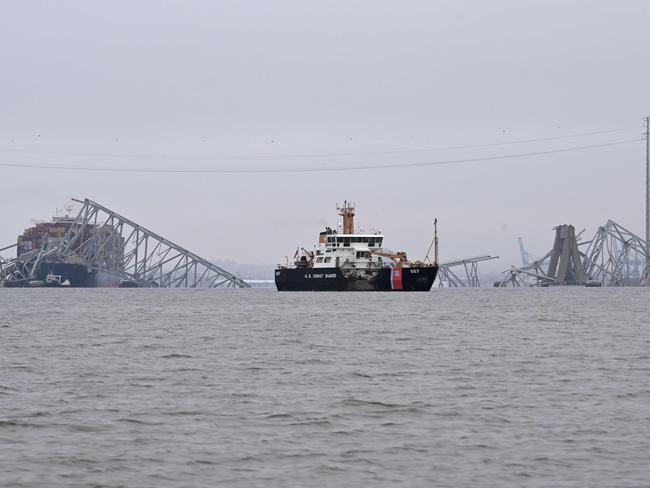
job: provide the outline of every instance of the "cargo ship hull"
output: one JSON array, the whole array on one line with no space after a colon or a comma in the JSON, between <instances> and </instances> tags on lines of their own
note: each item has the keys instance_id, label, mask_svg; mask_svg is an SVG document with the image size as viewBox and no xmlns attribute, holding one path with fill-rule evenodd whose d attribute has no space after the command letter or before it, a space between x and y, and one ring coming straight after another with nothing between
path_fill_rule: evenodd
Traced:
<instances>
[{"instance_id":1,"label":"cargo ship hull","mask_svg":"<svg viewBox=\"0 0 650 488\"><path fill-rule=\"evenodd\" d=\"M50 262L40 262L38 268L36 278L43 281L48 274L52 274L61 276L61 281L68 281L71 287L92 287L97 286L95 282L96 273L85 266L81 264L72 263Z\"/></svg>"},{"instance_id":2,"label":"cargo ship hull","mask_svg":"<svg viewBox=\"0 0 650 488\"><path fill-rule=\"evenodd\" d=\"M275 272L275 283L278 291L430 291L437 274L438 266L414 266L409 268L393 267L388 267L372 270L346 269L333 267L329 268L278 268Z\"/></svg>"},{"instance_id":3,"label":"cargo ship hull","mask_svg":"<svg viewBox=\"0 0 650 488\"><path fill-rule=\"evenodd\" d=\"M15 277L4 282L4 287L35 287L39 286L50 287L62 286L69 287L117 287L120 283L120 278L88 267L82 257L73 255L60 260L52 251L63 242L66 235L75 222L74 218L67 215L53 217L51 222L39 222L32 227L26 229L17 239L17 258L29 253L34 253L37 249L42 251L32 272L33 261L29 263L28 270L31 276L25 277L25 269ZM85 225L79 236L81 241L89 241L96 229L95 225ZM48 279L48 275L56 280ZM71 251L77 251L72 247Z\"/></svg>"},{"instance_id":4,"label":"cargo ship hull","mask_svg":"<svg viewBox=\"0 0 650 488\"><path fill-rule=\"evenodd\" d=\"M13 281L8 281L4 283L4 287L31 287L30 283L41 282L46 286L45 282L46 278L49 274L60 276L60 283L68 281L70 287L118 287L120 284L120 279L106 273L90 270L84 264L53 262L44 262L39 263L33 276L28 279Z\"/></svg>"}]
</instances>

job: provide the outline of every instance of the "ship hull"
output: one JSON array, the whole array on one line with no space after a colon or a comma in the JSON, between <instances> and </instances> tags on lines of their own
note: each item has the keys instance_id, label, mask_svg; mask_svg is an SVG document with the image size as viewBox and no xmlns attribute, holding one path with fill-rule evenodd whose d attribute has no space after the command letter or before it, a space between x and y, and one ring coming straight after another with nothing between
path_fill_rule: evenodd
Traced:
<instances>
[{"instance_id":1,"label":"ship hull","mask_svg":"<svg viewBox=\"0 0 650 488\"><path fill-rule=\"evenodd\" d=\"M32 283L41 282L42 286L46 286L45 281L49 273L60 277L60 282L68 281L71 287L96 287L96 272L88 270L86 266L80 264L53 262L46 262L44 261L39 263L33 276L25 280L7 281L4 284L5 287L27 287L34 286Z\"/></svg>"},{"instance_id":2,"label":"ship hull","mask_svg":"<svg viewBox=\"0 0 650 488\"><path fill-rule=\"evenodd\" d=\"M329 268L278 268L275 272L275 282L278 291L430 291L437 274L438 266L414 266L407 268L382 268L369 271L353 269Z\"/></svg>"},{"instance_id":3,"label":"ship hull","mask_svg":"<svg viewBox=\"0 0 650 488\"><path fill-rule=\"evenodd\" d=\"M36 280L45 281L48 274L56 275L61 277L61 283L68 281L70 287L78 287L82 288L89 287L118 287L120 283L120 279L108 274L89 269L83 264L72 263L52 262L42 261L39 265L34 276ZM5 283L5 286L28 286L28 281L11 284Z\"/></svg>"},{"instance_id":4,"label":"ship hull","mask_svg":"<svg viewBox=\"0 0 650 488\"><path fill-rule=\"evenodd\" d=\"M90 287L95 286L94 283L95 274L92 270L89 272L86 266L79 264L52 262L41 262L38 269L37 278L43 281L49 273L61 276L61 281L69 280L71 287Z\"/></svg>"}]
</instances>

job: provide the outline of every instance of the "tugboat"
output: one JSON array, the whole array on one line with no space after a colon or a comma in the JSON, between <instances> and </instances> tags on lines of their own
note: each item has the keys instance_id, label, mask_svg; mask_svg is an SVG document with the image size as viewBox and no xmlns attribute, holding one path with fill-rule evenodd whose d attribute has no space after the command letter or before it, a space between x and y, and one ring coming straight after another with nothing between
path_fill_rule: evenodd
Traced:
<instances>
[{"instance_id":1,"label":"tugboat","mask_svg":"<svg viewBox=\"0 0 650 488\"><path fill-rule=\"evenodd\" d=\"M278 265L275 271L275 283L278 291L430 291L438 271L438 253L437 220L434 226L434 237L435 255L433 264L428 261L428 254L423 261L410 262L405 252L393 252L382 248L384 237L380 232L355 232L354 220L355 212L354 205L346 201L342 207L337 209L343 221L341 234L329 227L320 233L318 244L313 252L300 247L296 252L293 264Z\"/></svg>"}]
</instances>

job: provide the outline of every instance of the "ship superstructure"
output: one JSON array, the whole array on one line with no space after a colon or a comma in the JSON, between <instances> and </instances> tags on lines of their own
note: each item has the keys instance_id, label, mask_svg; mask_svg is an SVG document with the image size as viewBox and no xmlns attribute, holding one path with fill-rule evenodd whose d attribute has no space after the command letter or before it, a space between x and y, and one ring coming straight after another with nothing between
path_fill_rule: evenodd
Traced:
<instances>
[{"instance_id":1,"label":"ship superstructure","mask_svg":"<svg viewBox=\"0 0 650 488\"><path fill-rule=\"evenodd\" d=\"M279 291L334 291L363 290L387 291L391 290L412 291L429 291L435 279L438 269L436 244L436 257L433 263L422 261L410 262L405 252L394 252L383 248L384 235L380 232L357 232L354 225L355 207L349 201L337 210L342 218L341 232L328 227L320 233L318 243L312 252L300 247L296 252L293 265L278 266L275 273L276 286Z\"/></svg>"}]
</instances>

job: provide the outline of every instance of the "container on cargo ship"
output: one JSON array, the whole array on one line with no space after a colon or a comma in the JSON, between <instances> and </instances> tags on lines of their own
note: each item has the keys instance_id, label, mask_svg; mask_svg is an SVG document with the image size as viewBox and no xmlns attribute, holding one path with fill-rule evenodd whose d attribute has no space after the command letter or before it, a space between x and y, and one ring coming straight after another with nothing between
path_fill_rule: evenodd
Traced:
<instances>
[{"instance_id":1,"label":"container on cargo ship","mask_svg":"<svg viewBox=\"0 0 650 488\"><path fill-rule=\"evenodd\" d=\"M64 287L119 287L120 279L108 274L88 268L81 257L71 257L61 260L55 256L46 256L43 260L39 261L31 280L7 282L3 286L13 287L32 286L59 286L55 283L47 280L48 275L59 277L57 281ZM34 226L26 229L17 239L17 256L39 249L46 252L55 248L60 244L69 229L75 221L74 217L67 215L52 217L52 221L36 222ZM83 239L87 240L95 231L95 226L89 225L83 230Z\"/></svg>"}]
</instances>

